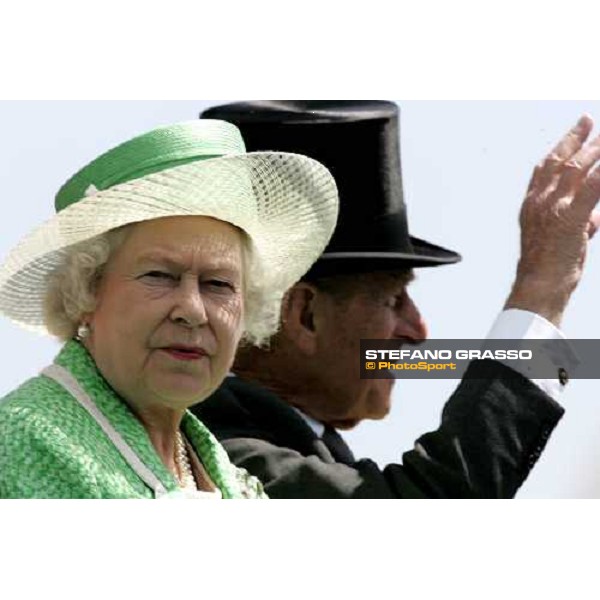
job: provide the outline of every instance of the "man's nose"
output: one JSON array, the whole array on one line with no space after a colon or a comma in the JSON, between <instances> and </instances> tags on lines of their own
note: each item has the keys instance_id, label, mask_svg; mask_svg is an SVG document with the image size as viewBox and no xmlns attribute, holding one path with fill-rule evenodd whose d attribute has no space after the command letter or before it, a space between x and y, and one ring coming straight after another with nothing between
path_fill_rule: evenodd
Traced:
<instances>
[{"instance_id":1,"label":"man's nose","mask_svg":"<svg viewBox=\"0 0 600 600\"><path fill-rule=\"evenodd\" d=\"M171 321L190 327L196 327L206 324L208 321L206 309L197 278L193 277L182 277L174 297L174 305L171 314Z\"/></svg>"},{"instance_id":2,"label":"man's nose","mask_svg":"<svg viewBox=\"0 0 600 600\"><path fill-rule=\"evenodd\" d=\"M401 310L398 314L395 332L395 337L403 339L411 343L417 344L426 340L428 336L428 331L427 326L420 312L411 297L407 294Z\"/></svg>"}]
</instances>

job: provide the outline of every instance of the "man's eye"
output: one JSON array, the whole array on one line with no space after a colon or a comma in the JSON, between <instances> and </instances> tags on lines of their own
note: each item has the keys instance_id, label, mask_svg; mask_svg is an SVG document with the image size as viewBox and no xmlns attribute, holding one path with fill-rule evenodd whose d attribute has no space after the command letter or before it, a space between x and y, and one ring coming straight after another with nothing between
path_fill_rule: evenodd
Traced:
<instances>
[{"instance_id":1,"label":"man's eye","mask_svg":"<svg viewBox=\"0 0 600 600\"><path fill-rule=\"evenodd\" d=\"M395 310L396 310L400 309L403 305L404 301L404 295L398 295L391 298L389 299L387 304L391 308Z\"/></svg>"}]
</instances>

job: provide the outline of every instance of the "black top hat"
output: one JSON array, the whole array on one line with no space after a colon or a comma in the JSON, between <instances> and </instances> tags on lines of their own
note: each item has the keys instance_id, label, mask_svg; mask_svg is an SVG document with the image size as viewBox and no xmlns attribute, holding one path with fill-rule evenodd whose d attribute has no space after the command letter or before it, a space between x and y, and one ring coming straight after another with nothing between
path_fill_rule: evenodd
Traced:
<instances>
[{"instance_id":1,"label":"black top hat","mask_svg":"<svg viewBox=\"0 0 600 600\"><path fill-rule=\"evenodd\" d=\"M395 103L383 101L248 101L212 107L202 113L200 117L227 120L239 127L249 152L271 150L303 154L322 162L332 173L338 186L340 197L340 214L336 230L326 250L308 273L308 278L337 273L352 273L432 266L455 263L461 259L459 254L409 235L402 183L399 144L399 109Z\"/></svg>"}]
</instances>

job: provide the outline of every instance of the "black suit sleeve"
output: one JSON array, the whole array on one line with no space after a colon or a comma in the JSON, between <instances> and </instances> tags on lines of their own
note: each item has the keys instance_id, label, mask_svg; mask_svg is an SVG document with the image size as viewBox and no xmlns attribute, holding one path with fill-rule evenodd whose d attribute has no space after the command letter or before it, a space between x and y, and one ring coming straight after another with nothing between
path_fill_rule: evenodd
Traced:
<instances>
[{"instance_id":1,"label":"black suit sleeve","mask_svg":"<svg viewBox=\"0 0 600 600\"><path fill-rule=\"evenodd\" d=\"M477 361L471 365L462 381L444 408L440 426L436 431L423 435L417 442L414 450L403 455L403 466L390 465L384 470L392 482L398 470L403 470L415 485L430 497L447 497L510 498L514 496L541 454L552 431L564 413L562 407L530 381L502 364L492 361Z\"/></svg>"},{"instance_id":2,"label":"black suit sleeve","mask_svg":"<svg viewBox=\"0 0 600 600\"><path fill-rule=\"evenodd\" d=\"M477 361L471 364L465 376L444 408L439 429L420 437L412 450L403 455L401 464L390 464L382 470L371 460L360 460L349 466L338 463L328 463L316 455L308 456L283 445L267 435L231 428L221 439L233 461L261 479L270 498L507 498L514 496L542 451L551 432L565 411L535 384L496 361Z\"/></svg>"}]
</instances>

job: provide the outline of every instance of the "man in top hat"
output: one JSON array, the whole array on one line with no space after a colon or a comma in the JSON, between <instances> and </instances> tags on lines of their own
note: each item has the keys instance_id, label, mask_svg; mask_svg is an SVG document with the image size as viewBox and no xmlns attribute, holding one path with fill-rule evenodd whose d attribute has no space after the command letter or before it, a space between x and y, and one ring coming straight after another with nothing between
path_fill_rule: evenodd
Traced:
<instances>
[{"instance_id":1,"label":"man in top hat","mask_svg":"<svg viewBox=\"0 0 600 600\"><path fill-rule=\"evenodd\" d=\"M284 301L281 328L267 349L243 348L238 351L233 373L210 400L194 407L195 412L221 440L234 462L261 479L270 497L360 498L409 497L512 497L531 470L564 410L555 400L567 379L568 357L556 357L556 380L531 381L498 361L474 361L443 410L440 428L417 439L414 449L403 454L402 462L381 469L371 460L357 460L336 430L350 429L364 419L381 419L389 412L392 380L361 379L358 368L360 339L398 339L403 344L418 344L427 338L427 328L408 291L413 269L451 264L461 259L457 253L409 235L402 189L399 148L398 109L394 103L374 101L265 101L238 103L210 108L200 116L227 120L239 126L249 151L276 150L306 154L328 166L337 181L340 197L340 214L337 228L328 248L304 278L290 289ZM583 117L535 172L521 213L522 254L514 287L489 336L498 338L561 337L558 327L565 306L580 277L587 239L595 232L593 208L600 194L600 177L590 168L600 157L600 141L584 144L592 126L590 117Z\"/></svg>"}]
</instances>

